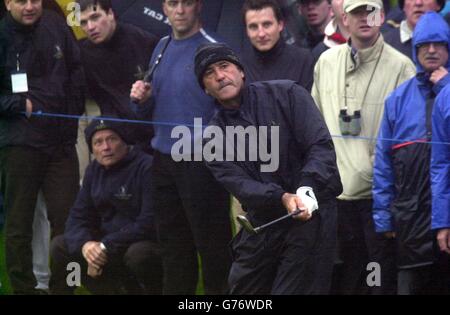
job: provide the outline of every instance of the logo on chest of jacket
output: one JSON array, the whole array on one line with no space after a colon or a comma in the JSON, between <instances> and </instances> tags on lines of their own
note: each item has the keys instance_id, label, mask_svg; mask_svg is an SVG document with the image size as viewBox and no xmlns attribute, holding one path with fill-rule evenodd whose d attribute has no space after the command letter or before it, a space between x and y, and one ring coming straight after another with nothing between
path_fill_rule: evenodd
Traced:
<instances>
[{"instance_id":1,"label":"logo on chest of jacket","mask_svg":"<svg viewBox=\"0 0 450 315\"><path fill-rule=\"evenodd\" d=\"M114 197L120 200L129 200L132 196L132 194L127 193L127 190L125 186L121 186L119 189L119 192L114 195Z\"/></svg>"},{"instance_id":2,"label":"logo on chest of jacket","mask_svg":"<svg viewBox=\"0 0 450 315\"><path fill-rule=\"evenodd\" d=\"M64 56L63 52L60 46L59 45L55 45L55 51L54 55L53 55L55 59L62 59Z\"/></svg>"}]
</instances>

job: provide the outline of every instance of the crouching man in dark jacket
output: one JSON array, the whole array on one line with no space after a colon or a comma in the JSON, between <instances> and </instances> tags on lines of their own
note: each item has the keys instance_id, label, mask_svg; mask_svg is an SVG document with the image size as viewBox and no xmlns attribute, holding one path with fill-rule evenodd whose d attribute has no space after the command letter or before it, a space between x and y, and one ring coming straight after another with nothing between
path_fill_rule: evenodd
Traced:
<instances>
[{"instance_id":1,"label":"crouching man in dark jacket","mask_svg":"<svg viewBox=\"0 0 450 315\"><path fill-rule=\"evenodd\" d=\"M77 262L81 267L81 281L92 293L99 294L130 293L145 293L160 294L162 283L162 267L158 248L155 242L155 233L153 225L153 208L150 189L152 157L127 144L127 140L119 123L98 118L91 123L85 130L86 140L95 159L87 168L82 188L67 220L64 235L59 236L51 243L52 267L52 277L50 283L50 288L54 294L71 294L75 288L68 285L66 278L68 274L67 267L70 262Z\"/></svg>"},{"instance_id":2,"label":"crouching man in dark jacket","mask_svg":"<svg viewBox=\"0 0 450 315\"><path fill-rule=\"evenodd\" d=\"M335 197L343 191L336 163L336 156L329 132L311 97L305 89L291 81L269 81L244 85L245 73L240 61L230 48L222 44L208 44L198 48L195 59L195 69L200 85L222 105L222 109L213 117L204 133L204 157L215 178L241 202L251 224L255 227L298 209L304 211L290 219L285 220L262 230L256 234L242 229L232 242L233 262L229 277L229 283L232 294L325 294L329 293L336 245L336 212ZM212 140L205 141L208 134Z\"/></svg>"}]
</instances>

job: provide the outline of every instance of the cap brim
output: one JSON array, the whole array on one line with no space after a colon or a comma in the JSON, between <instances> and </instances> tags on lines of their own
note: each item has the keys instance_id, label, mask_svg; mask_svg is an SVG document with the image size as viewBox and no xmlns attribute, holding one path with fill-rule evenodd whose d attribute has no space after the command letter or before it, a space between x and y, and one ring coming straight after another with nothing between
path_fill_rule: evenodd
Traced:
<instances>
[{"instance_id":1,"label":"cap brim","mask_svg":"<svg viewBox=\"0 0 450 315\"><path fill-rule=\"evenodd\" d=\"M355 9L362 6L368 6L373 7L379 10L381 9L381 6L379 4L369 1L365 1L367 2L359 2L351 5L346 8L345 9L345 13L349 13Z\"/></svg>"}]
</instances>

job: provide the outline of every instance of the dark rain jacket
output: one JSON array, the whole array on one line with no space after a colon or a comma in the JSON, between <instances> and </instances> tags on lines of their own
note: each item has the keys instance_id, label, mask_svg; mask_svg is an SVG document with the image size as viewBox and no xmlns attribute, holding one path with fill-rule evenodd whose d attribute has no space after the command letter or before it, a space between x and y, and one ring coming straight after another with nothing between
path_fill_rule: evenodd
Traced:
<instances>
[{"instance_id":1,"label":"dark rain jacket","mask_svg":"<svg viewBox=\"0 0 450 315\"><path fill-rule=\"evenodd\" d=\"M33 112L39 112L55 114L81 115L84 111L84 76L80 59L79 49L71 31L63 19L53 12L44 10L43 14L40 20L32 26L24 26L16 22L9 13L0 22L0 148L7 146L29 146L40 149L63 145L75 145L77 136L78 119L71 119L53 118L34 115L27 119L24 114L26 107L26 98L30 99L33 105ZM27 72L29 92L12 95L11 74L16 71L17 55L19 56L20 71Z\"/></svg>"},{"instance_id":2,"label":"dark rain jacket","mask_svg":"<svg viewBox=\"0 0 450 315\"><path fill-rule=\"evenodd\" d=\"M297 188L308 185L313 188L320 205L334 200L343 191L336 163L336 157L331 137L321 115L308 92L293 81L282 80L252 83L244 89L240 108L236 110L221 109L210 121L210 126L217 126L227 134L226 129L235 126L247 127L256 126L259 131L266 126L267 140L259 137L257 145L252 148L247 141L243 149L236 144L232 150L224 152L234 161L220 161L216 159L206 163L217 180L240 201L254 225L263 223L287 213L280 199L285 192L295 193ZM269 164L261 159L261 152L275 152L279 159L279 164L275 171L263 172L261 166ZM279 135L278 141L279 153L274 149L276 144L270 141L272 133L277 131L273 127L278 127ZM250 152L258 153L258 158L251 160ZM225 137L225 142L231 141Z\"/></svg>"},{"instance_id":3,"label":"dark rain jacket","mask_svg":"<svg viewBox=\"0 0 450 315\"><path fill-rule=\"evenodd\" d=\"M113 35L106 43L95 44L86 39L81 46L81 54L84 67L89 94L99 106L102 115L112 115L124 119L136 119L134 112L129 106L129 96L131 87L136 80L142 80L148 68L148 63L150 58L157 43L156 37L130 24L124 24L119 22ZM131 142L140 144L144 147L148 147L153 134L152 126L139 124L128 124L126 130L128 134L128 138Z\"/></svg>"},{"instance_id":4,"label":"dark rain jacket","mask_svg":"<svg viewBox=\"0 0 450 315\"><path fill-rule=\"evenodd\" d=\"M254 48L246 51L243 55L243 59L246 76L246 81L249 83L257 81L280 80L290 80L298 82L302 86L310 92L313 83L314 61L312 55L309 50L292 45L288 45L281 38L271 50L264 52L260 52Z\"/></svg>"},{"instance_id":5,"label":"dark rain jacket","mask_svg":"<svg viewBox=\"0 0 450 315\"><path fill-rule=\"evenodd\" d=\"M107 170L94 160L87 168L81 189L66 221L64 236L70 254L80 254L83 245L89 241L103 241L109 253L123 253L132 243L144 240L155 240L154 219L154 211L151 193L151 177L152 157L137 149L133 149L120 161Z\"/></svg>"}]
</instances>

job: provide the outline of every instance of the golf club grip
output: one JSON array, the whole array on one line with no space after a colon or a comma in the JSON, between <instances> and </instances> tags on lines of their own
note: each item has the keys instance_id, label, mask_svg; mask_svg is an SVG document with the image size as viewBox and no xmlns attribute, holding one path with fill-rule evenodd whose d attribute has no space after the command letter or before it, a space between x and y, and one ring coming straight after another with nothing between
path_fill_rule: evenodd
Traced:
<instances>
[{"instance_id":1,"label":"golf club grip","mask_svg":"<svg viewBox=\"0 0 450 315\"><path fill-rule=\"evenodd\" d=\"M257 232L258 231L278 222L293 216L305 211L298 208L296 210L281 217L272 221L255 228L254 230Z\"/></svg>"}]
</instances>

